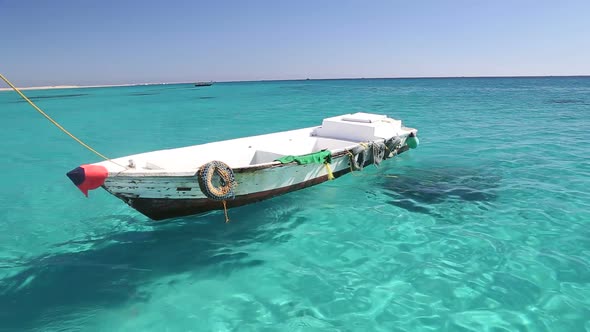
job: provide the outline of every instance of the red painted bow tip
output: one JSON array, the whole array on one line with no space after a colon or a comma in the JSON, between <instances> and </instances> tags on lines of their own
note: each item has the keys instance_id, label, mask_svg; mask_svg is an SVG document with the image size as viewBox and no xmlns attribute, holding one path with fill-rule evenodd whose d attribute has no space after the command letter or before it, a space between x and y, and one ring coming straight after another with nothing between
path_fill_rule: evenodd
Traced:
<instances>
[{"instance_id":1,"label":"red painted bow tip","mask_svg":"<svg viewBox=\"0 0 590 332\"><path fill-rule=\"evenodd\" d=\"M104 184L104 182L108 176L108 171L104 166L96 165L83 165L72 170L66 174L70 179L82 192L88 198L88 191L95 189L99 187Z\"/></svg>"}]
</instances>

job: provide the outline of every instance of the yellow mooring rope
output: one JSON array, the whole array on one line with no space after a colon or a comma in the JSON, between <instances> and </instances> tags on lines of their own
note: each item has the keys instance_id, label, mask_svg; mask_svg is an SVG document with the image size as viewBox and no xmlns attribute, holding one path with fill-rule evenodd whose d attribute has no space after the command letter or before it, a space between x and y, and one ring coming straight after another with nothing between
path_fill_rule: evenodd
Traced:
<instances>
[{"instance_id":1,"label":"yellow mooring rope","mask_svg":"<svg viewBox=\"0 0 590 332\"><path fill-rule=\"evenodd\" d=\"M117 165L121 167L126 168L126 167L119 164L115 162L109 158L100 153L88 145L72 134L58 123L54 120L37 106L28 98L16 87L4 76L0 73L0 78L5 82L26 101L42 115L62 131L84 147L86 148L100 157Z\"/></svg>"},{"instance_id":2,"label":"yellow mooring rope","mask_svg":"<svg viewBox=\"0 0 590 332\"><path fill-rule=\"evenodd\" d=\"M330 166L330 163L326 162L324 162L328 177L328 180L333 180L334 178L334 176Z\"/></svg>"},{"instance_id":3,"label":"yellow mooring rope","mask_svg":"<svg viewBox=\"0 0 590 332\"><path fill-rule=\"evenodd\" d=\"M350 160L349 164L350 168L350 172L352 176L356 176L358 175L354 174L353 165L353 161L355 156L349 151L347 149L346 151L348 155Z\"/></svg>"},{"instance_id":4,"label":"yellow mooring rope","mask_svg":"<svg viewBox=\"0 0 590 332\"><path fill-rule=\"evenodd\" d=\"M229 215L228 217L227 205L226 200L224 200L222 201L224 210L225 218L226 219L225 222L228 223L230 222Z\"/></svg>"}]
</instances>

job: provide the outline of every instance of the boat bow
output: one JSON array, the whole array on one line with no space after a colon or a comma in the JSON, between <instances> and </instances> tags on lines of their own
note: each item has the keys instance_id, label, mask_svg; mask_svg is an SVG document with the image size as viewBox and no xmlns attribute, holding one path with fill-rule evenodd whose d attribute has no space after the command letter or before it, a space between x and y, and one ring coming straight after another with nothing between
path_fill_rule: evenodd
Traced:
<instances>
[{"instance_id":1,"label":"boat bow","mask_svg":"<svg viewBox=\"0 0 590 332\"><path fill-rule=\"evenodd\" d=\"M66 174L69 179L79 188L86 197L88 197L88 191L99 187L103 185L108 176L108 171L104 166L98 165L82 165L72 170Z\"/></svg>"}]
</instances>

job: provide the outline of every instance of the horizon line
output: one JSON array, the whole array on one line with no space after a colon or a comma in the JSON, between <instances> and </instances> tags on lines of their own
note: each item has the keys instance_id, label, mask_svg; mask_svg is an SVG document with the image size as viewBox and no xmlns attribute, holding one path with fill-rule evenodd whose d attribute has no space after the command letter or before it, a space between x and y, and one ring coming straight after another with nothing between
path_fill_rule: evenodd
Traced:
<instances>
[{"instance_id":1,"label":"horizon line","mask_svg":"<svg viewBox=\"0 0 590 332\"><path fill-rule=\"evenodd\" d=\"M385 80L389 79L393 80L398 79L466 79L489 78L577 78L575 77L583 78L590 77L590 74L580 74L578 75L506 75L462 76L410 76L388 77L350 77L328 78L308 78L286 79L269 79L247 80L237 80L205 81L216 83L237 83L260 82L302 81L340 80L376 80L380 79ZM128 86L166 85L183 84L194 84L202 81L185 81L183 82L155 82L133 83L109 84L85 85L73 85L69 84L37 86L18 87L18 89L29 90L60 89L93 88L123 87ZM11 87L1 87L0 91L12 91Z\"/></svg>"},{"instance_id":2,"label":"horizon line","mask_svg":"<svg viewBox=\"0 0 590 332\"><path fill-rule=\"evenodd\" d=\"M360 80L365 79L369 80L373 79L445 79L468 78L546 78L555 77L559 78L578 77L590 77L590 74L579 74L575 75L496 75L486 76L488 75L480 76L410 76L388 77L351 77L329 78L308 78L286 79L270 79L246 80L212 81L218 83L248 82L259 82L282 81L286 81L327 80ZM178 83L168 83L171 84L183 84L184 82L180 82ZM185 82L187 83L195 83L193 82Z\"/></svg>"}]
</instances>

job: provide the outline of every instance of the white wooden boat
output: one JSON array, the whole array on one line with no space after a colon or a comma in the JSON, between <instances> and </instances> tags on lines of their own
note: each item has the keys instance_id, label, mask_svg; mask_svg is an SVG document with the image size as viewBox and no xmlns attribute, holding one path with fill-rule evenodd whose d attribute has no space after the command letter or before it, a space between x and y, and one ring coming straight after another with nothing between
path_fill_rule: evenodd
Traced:
<instances>
[{"instance_id":1,"label":"white wooden boat","mask_svg":"<svg viewBox=\"0 0 590 332\"><path fill-rule=\"evenodd\" d=\"M318 184L353 171L360 171L365 166L377 163L417 146L416 129L403 127L400 121L383 115L364 113L354 113L324 119L321 126L216 142L180 148L148 152L81 166L69 172L68 177L87 195L89 190L102 186L106 190L151 219L158 220L201 213L208 211L245 205Z\"/></svg>"}]
</instances>

